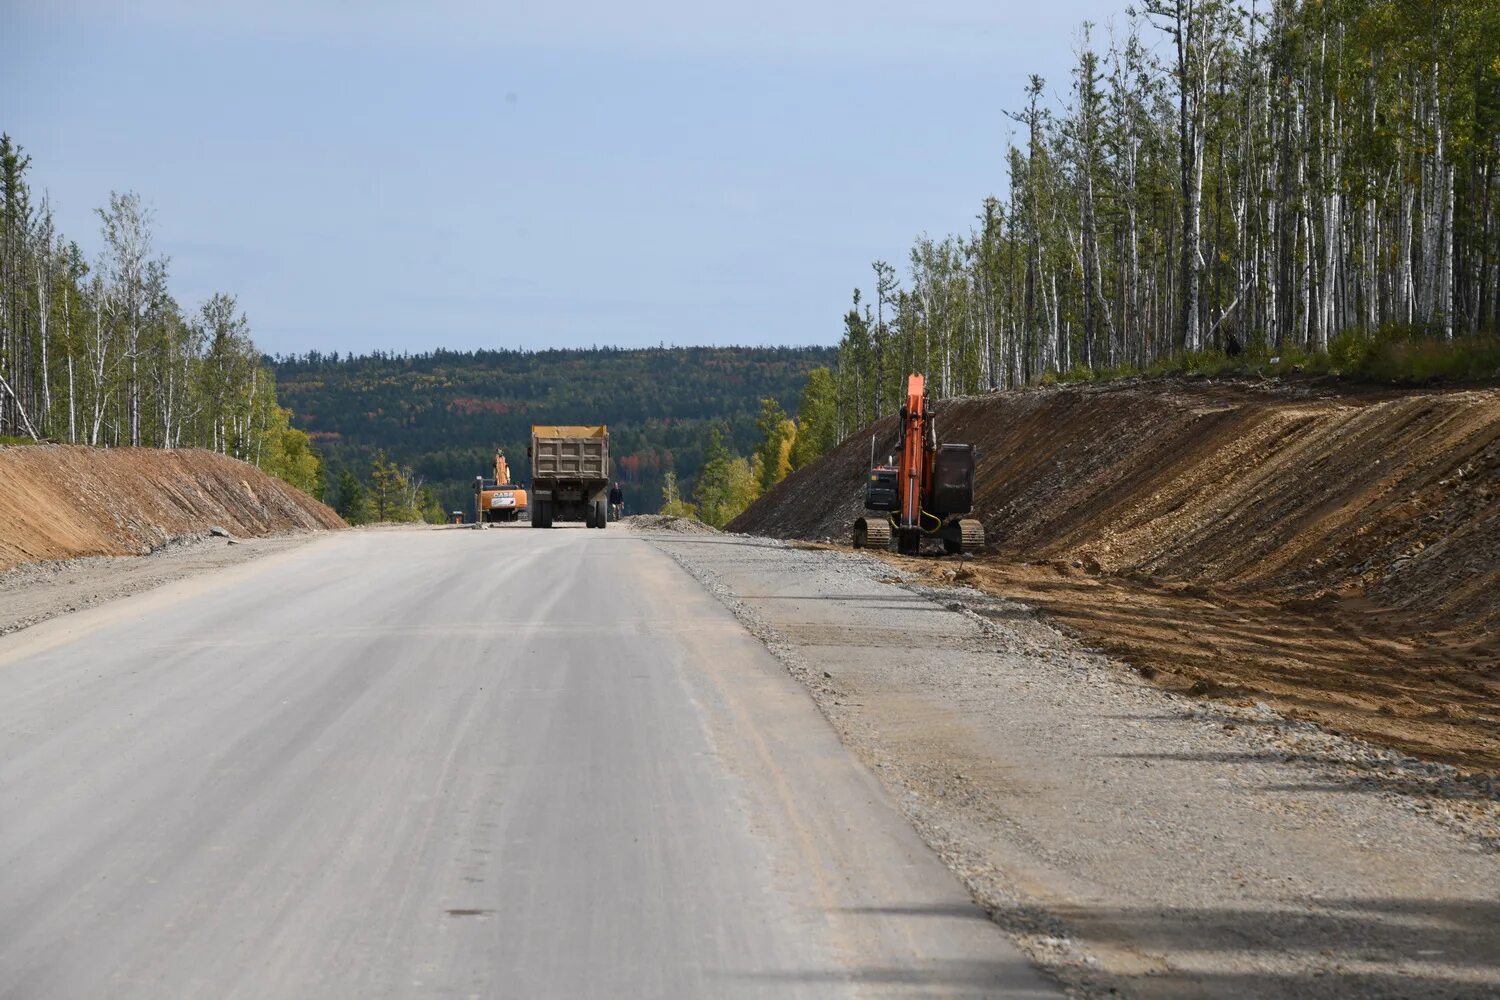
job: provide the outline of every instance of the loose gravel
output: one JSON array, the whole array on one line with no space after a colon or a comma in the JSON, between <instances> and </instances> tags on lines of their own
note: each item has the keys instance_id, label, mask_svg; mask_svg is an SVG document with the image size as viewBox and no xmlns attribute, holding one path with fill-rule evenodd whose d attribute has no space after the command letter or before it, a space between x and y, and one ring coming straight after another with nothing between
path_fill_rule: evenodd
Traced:
<instances>
[{"instance_id":1,"label":"loose gravel","mask_svg":"<svg viewBox=\"0 0 1500 1000\"><path fill-rule=\"evenodd\" d=\"M667 532L685 534L716 534L718 529L692 518L657 514L631 515L622 519L622 525L638 531L651 532Z\"/></svg>"},{"instance_id":2,"label":"loose gravel","mask_svg":"<svg viewBox=\"0 0 1500 1000\"><path fill-rule=\"evenodd\" d=\"M0 572L0 636L70 613L142 592L190 576L232 566L301 545L321 537L321 533L300 533L248 539L220 537L207 533L170 540L148 554L137 556L98 556L30 562Z\"/></svg>"},{"instance_id":3,"label":"loose gravel","mask_svg":"<svg viewBox=\"0 0 1500 1000\"><path fill-rule=\"evenodd\" d=\"M1500 807L1493 776L1468 776L1282 717L1265 704L1242 707L1170 695L1047 624L1025 606L969 589L926 586L875 558L729 534L697 538L663 533L652 540L721 599L801 680L848 745L879 775L925 838L1034 960L1079 996L1475 997L1500 995Z\"/></svg>"}]
</instances>

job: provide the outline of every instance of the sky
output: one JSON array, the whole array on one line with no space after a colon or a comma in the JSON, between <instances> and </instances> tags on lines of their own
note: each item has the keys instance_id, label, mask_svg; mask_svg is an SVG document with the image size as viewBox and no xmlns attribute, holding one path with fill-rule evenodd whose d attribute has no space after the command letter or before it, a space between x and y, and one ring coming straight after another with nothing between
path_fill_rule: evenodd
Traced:
<instances>
[{"instance_id":1,"label":"sky","mask_svg":"<svg viewBox=\"0 0 1500 1000\"><path fill-rule=\"evenodd\" d=\"M99 247L97 216L112 190L135 190L152 209L156 251L169 257L172 293L190 310L219 290L236 295L262 351L278 353L713 344L834 344L854 286L870 287L872 260L903 264L914 236L968 231L986 195L1005 191L1004 157L1027 76L1037 72L1060 103L1083 21L1124 29L1126 0L947 0L760 0L732 5L676 0L513 2L362 0L135 0L0 0L0 124L32 157L32 191L49 196L60 230L92 255Z\"/></svg>"}]
</instances>

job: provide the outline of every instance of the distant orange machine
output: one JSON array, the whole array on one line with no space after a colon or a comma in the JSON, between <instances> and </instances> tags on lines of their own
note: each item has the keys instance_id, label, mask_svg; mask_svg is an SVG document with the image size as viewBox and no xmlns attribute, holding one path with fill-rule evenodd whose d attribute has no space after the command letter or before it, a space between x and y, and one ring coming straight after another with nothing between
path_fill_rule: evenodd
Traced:
<instances>
[{"instance_id":1,"label":"distant orange machine","mask_svg":"<svg viewBox=\"0 0 1500 1000\"><path fill-rule=\"evenodd\" d=\"M875 513L855 520L852 545L857 548L887 548L894 529L898 551L904 554L919 554L924 536L939 538L946 554L973 554L985 543L981 521L964 516L972 512L976 451L972 444L938 443L935 412L923 374L913 373L908 376L907 398L900 410L899 461L882 465L876 463L875 436L871 440L871 461L865 493L865 509Z\"/></svg>"},{"instance_id":2,"label":"distant orange machine","mask_svg":"<svg viewBox=\"0 0 1500 1000\"><path fill-rule=\"evenodd\" d=\"M475 519L477 523L514 522L529 513L528 495L526 490L516 485L512 480L508 463L503 453L497 450L494 460L494 480L487 480L483 477L475 477Z\"/></svg>"}]
</instances>

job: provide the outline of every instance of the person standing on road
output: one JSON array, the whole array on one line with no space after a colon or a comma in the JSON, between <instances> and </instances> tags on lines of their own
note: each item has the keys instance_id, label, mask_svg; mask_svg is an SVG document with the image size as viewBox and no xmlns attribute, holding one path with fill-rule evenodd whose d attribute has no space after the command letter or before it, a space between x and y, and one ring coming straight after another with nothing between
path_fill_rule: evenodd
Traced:
<instances>
[{"instance_id":1,"label":"person standing on road","mask_svg":"<svg viewBox=\"0 0 1500 1000\"><path fill-rule=\"evenodd\" d=\"M608 497L611 520L618 521L623 514L623 494L620 482L616 481L612 484Z\"/></svg>"}]
</instances>

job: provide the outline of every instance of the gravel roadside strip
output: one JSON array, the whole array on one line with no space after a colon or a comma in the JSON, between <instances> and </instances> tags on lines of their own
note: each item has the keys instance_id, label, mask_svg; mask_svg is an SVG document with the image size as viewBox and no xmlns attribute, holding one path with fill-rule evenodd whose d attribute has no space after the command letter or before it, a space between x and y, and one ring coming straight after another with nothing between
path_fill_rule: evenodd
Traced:
<instances>
[{"instance_id":1,"label":"gravel roadside strip","mask_svg":"<svg viewBox=\"0 0 1500 1000\"><path fill-rule=\"evenodd\" d=\"M967 589L935 589L896 577L889 565L858 554L811 550L763 538L651 534L652 540L721 599L801 680L848 745L878 773L921 833L1032 958L1080 996L1462 997L1500 994L1500 809L1492 777L1469 777L1283 718L1264 706L1241 708L1169 695L1046 624L1023 606Z\"/></svg>"},{"instance_id":2,"label":"gravel roadside strip","mask_svg":"<svg viewBox=\"0 0 1500 1000\"><path fill-rule=\"evenodd\" d=\"M97 556L27 563L0 573L0 635L5 635L69 613L146 591L184 578L233 566L303 545L325 534L321 531L231 540L207 534L173 541L143 556Z\"/></svg>"}]
</instances>

